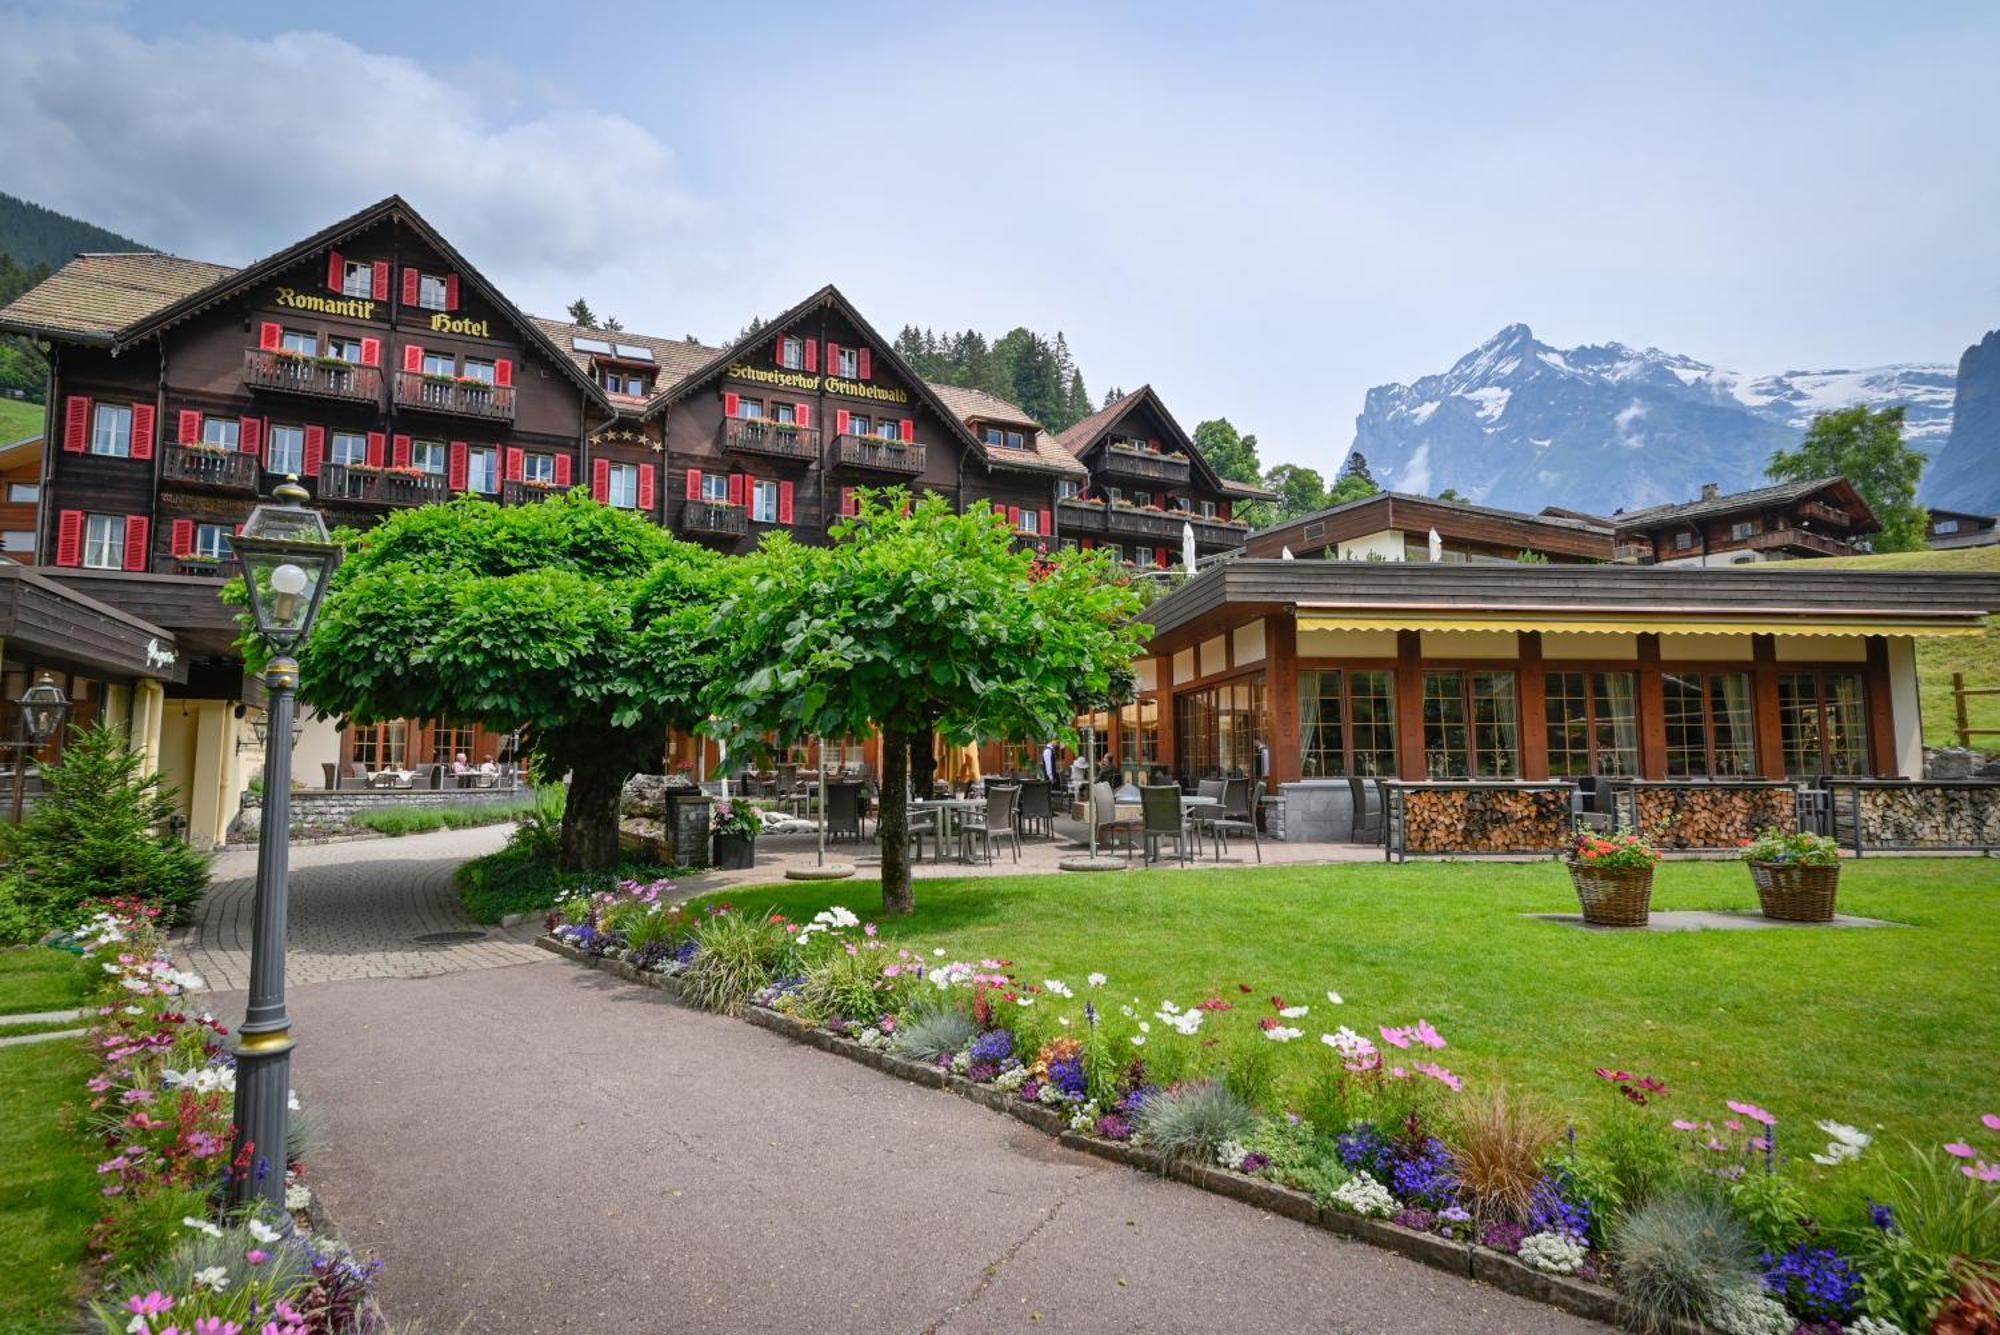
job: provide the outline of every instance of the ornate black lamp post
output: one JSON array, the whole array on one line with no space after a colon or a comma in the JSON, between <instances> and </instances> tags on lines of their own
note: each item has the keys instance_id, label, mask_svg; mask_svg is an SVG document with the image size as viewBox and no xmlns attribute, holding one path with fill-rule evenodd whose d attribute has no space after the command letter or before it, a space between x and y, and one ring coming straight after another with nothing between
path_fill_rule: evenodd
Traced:
<instances>
[{"instance_id":1,"label":"ornate black lamp post","mask_svg":"<svg viewBox=\"0 0 2000 1335\"><path fill-rule=\"evenodd\" d=\"M59 732L70 708L70 701L48 672L43 672L35 685L27 690L17 702L24 740L18 743L14 777L12 819L16 827L22 822L25 772L31 757Z\"/></svg>"},{"instance_id":2,"label":"ornate black lamp post","mask_svg":"<svg viewBox=\"0 0 2000 1335\"><path fill-rule=\"evenodd\" d=\"M246 584L258 633L274 652L264 671L268 697L263 801L248 1000L245 1018L237 1033L234 1161L249 1166L231 1180L231 1197L239 1205L262 1199L283 1212L289 1093L289 1057L293 1044L285 1001L291 744L299 666L289 653L309 632L330 575L340 556L319 513L303 507L308 495L293 477L273 491L274 504L259 504L233 545Z\"/></svg>"}]
</instances>

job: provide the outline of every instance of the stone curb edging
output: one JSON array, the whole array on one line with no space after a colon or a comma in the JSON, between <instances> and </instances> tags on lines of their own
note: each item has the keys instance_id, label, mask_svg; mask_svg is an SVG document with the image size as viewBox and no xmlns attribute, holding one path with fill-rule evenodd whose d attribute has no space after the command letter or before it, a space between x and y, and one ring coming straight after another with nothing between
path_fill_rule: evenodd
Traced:
<instances>
[{"instance_id":1,"label":"stone curb edging","mask_svg":"<svg viewBox=\"0 0 2000 1335\"><path fill-rule=\"evenodd\" d=\"M1611 1289L1587 1281L1541 1272L1502 1252L1401 1227L1389 1222L1320 1207L1309 1194L1265 1180L1184 1159L1167 1160L1144 1149L1071 1131L1056 1109L1023 1102L1007 1091L977 1083L933 1065L910 1061L800 1022L781 1012L746 1004L739 1018L789 1040L843 1057L908 1082L954 1094L1035 1127L1068 1148L1233 1199L1330 1232L1392 1250L1421 1263L1606 1325L1619 1326L1635 1318L1624 1299ZM559 956L663 992L677 1004L687 1005L677 978L642 970L624 961L589 954L546 934L534 943ZM1670 1335L1702 1335L1703 1328L1679 1323L1667 1328Z\"/></svg>"}]
</instances>

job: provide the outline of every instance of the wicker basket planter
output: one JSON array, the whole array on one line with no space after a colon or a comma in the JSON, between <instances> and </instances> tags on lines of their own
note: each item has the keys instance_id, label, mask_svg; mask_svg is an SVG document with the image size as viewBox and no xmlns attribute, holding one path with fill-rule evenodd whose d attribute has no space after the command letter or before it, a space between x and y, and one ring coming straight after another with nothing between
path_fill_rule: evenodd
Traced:
<instances>
[{"instance_id":1,"label":"wicker basket planter","mask_svg":"<svg viewBox=\"0 0 2000 1335\"><path fill-rule=\"evenodd\" d=\"M1609 926L1644 926L1648 923L1654 867L1628 868L1604 868L1570 864L1570 875L1582 907L1583 918L1587 924Z\"/></svg>"},{"instance_id":2,"label":"wicker basket planter","mask_svg":"<svg viewBox=\"0 0 2000 1335\"><path fill-rule=\"evenodd\" d=\"M1794 863L1750 862L1750 868L1764 917L1791 922L1831 922L1835 915L1838 881L1841 869L1839 865L1811 865Z\"/></svg>"}]
</instances>

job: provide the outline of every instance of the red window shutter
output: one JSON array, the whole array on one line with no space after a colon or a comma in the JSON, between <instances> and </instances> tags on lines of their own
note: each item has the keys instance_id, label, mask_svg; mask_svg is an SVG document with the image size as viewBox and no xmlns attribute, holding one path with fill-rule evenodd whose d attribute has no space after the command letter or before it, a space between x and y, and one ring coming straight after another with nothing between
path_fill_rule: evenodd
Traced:
<instances>
[{"instance_id":1,"label":"red window shutter","mask_svg":"<svg viewBox=\"0 0 2000 1335\"><path fill-rule=\"evenodd\" d=\"M853 487L842 487L840 494L840 513L844 516L852 516L857 512Z\"/></svg>"},{"instance_id":2,"label":"red window shutter","mask_svg":"<svg viewBox=\"0 0 2000 1335\"><path fill-rule=\"evenodd\" d=\"M872 372L872 366L871 349L864 347L859 351L858 360L858 369L859 377L865 380L871 378Z\"/></svg>"},{"instance_id":3,"label":"red window shutter","mask_svg":"<svg viewBox=\"0 0 2000 1335\"><path fill-rule=\"evenodd\" d=\"M81 453L87 451L89 442L92 402L88 397L72 395L66 400L63 451Z\"/></svg>"},{"instance_id":4,"label":"red window shutter","mask_svg":"<svg viewBox=\"0 0 2000 1335\"><path fill-rule=\"evenodd\" d=\"M405 348L403 363L403 369L407 372L421 372L423 365L423 350L420 345L408 344Z\"/></svg>"},{"instance_id":5,"label":"red window shutter","mask_svg":"<svg viewBox=\"0 0 2000 1335\"><path fill-rule=\"evenodd\" d=\"M81 565L83 532L85 515L81 510L64 510L59 513L56 565L73 567Z\"/></svg>"},{"instance_id":6,"label":"red window shutter","mask_svg":"<svg viewBox=\"0 0 2000 1335\"><path fill-rule=\"evenodd\" d=\"M555 457L554 468L555 483L560 487L569 487L572 483L572 460L570 455L560 454Z\"/></svg>"},{"instance_id":7,"label":"red window shutter","mask_svg":"<svg viewBox=\"0 0 2000 1335\"><path fill-rule=\"evenodd\" d=\"M1018 505L1010 505L1006 507L1007 521L1010 528L1018 530L1020 526L1022 510Z\"/></svg>"},{"instance_id":8,"label":"red window shutter","mask_svg":"<svg viewBox=\"0 0 2000 1335\"><path fill-rule=\"evenodd\" d=\"M732 473L728 479L728 500L733 505L742 505L744 501L745 485L745 475Z\"/></svg>"},{"instance_id":9,"label":"red window shutter","mask_svg":"<svg viewBox=\"0 0 2000 1335\"><path fill-rule=\"evenodd\" d=\"M303 454L303 474L308 477L316 477L320 474L325 455L326 429L322 426L308 426L305 430L305 436Z\"/></svg>"},{"instance_id":10,"label":"red window shutter","mask_svg":"<svg viewBox=\"0 0 2000 1335\"><path fill-rule=\"evenodd\" d=\"M384 432L368 432L366 443L365 462L368 466L379 468L384 465L387 440Z\"/></svg>"},{"instance_id":11,"label":"red window shutter","mask_svg":"<svg viewBox=\"0 0 2000 1335\"><path fill-rule=\"evenodd\" d=\"M1227 521L1232 519L1232 502L1228 501L1222 501L1219 506L1219 516L1222 520Z\"/></svg>"},{"instance_id":12,"label":"red window shutter","mask_svg":"<svg viewBox=\"0 0 2000 1335\"><path fill-rule=\"evenodd\" d=\"M260 324L259 346L261 350L279 350L282 342L282 327L279 323L266 321Z\"/></svg>"},{"instance_id":13,"label":"red window shutter","mask_svg":"<svg viewBox=\"0 0 2000 1335\"><path fill-rule=\"evenodd\" d=\"M458 274L449 274L445 280L446 293L445 295L446 309L452 311L459 309L460 303L460 280Z\"/></svg>"},{"instance_id":14,"label":"red window shutter","mask_svg":"<svg viewBox=\"0 0 2000 1335\"><path fill-rule=\"evenodd\" d=\"M401 305L413 307L418 305L420 294L420 273L417 269L406 266L403 271Z\"/></svg>"},{"instance_id":15,"label":"red window shutter","mask_svg":"<svg viewBox=\"0 0 2000 1335\"><path fill-rule=\"evenodd\" d=\"M1038 514L1038 531L1043 536L1050 536L1053 530L1051 511L1047 509L1039 509Z\"/></svg>"},{"instance_id":16,"label":"red window shutter","mask_svg":"<svg viewBox=\"0 0 2000 1335\"><path fill-rule=\"evenodd\" d=\"M850 412L845 409L836 409L836 434L841 435L848 434L850 425Z\"/></svg>"},{"instance_id":17,"label":"red window shutter","mask_svg":"<svg viewBox=\"0 0 2000 1335\"><path fill-rule=\"evenodd\" d=\"M804 369L808 372L816 372L818 368L818 340L809 338L805 342Z\"/></svg>"},{"instance_id":18,"label":"red window shutter","mask_svg":"<svg viewBox=\"0 0 2000 1335\"><path fill-rule=\"evenodd\" d=\"M826 344L826 370L829 375L836 374L838 367L838 359L839 345L829 340Z\"/></svg>"},{"instance_id":19,"label":"red window shutter","mask_svg":"<svg viewBox=\"0 0 2000 1335\"><path fill-rule=\"evenodd\" d=\"M517 447L508 447L505 456L505 481L520 481L524 479L525 451Z\"/></svg>"},{"instance_id":20,"label":"red window shutter","mask_svg":"<svg viewBox=\"0 0 2000 1335\"><path fill-rule=\"evenodd\" d=\"M795 419L800 428L807 428L811 426L812 420L812 412L811 405L807 403L800 403L795 406Z\"/></svg>"},{"instance_id":21,"label":"red window shutter","mask_svg":"<svg viewBox=\"0 0 2000 1335\"><path fill-rule=\"evenodd\" d=\"M186 557L192 553L194 540L194 522L190 519L177 519L172 522L170 534L171 546L171 554L177 558Z\"/></svg>"},{"instance_id":22,"label":"red window shutter","mask_svg":"<svg viewBox=\"0 0 2000 1335\"><path fill-rule=\"evenodd\" d=\"M740 395L734 392L725 392L723 397L725 416L731 418L738 417L740 410Z\"/></svg>"},{"instance_id":23,"label":"red window shutter","mask_svg":"<svg viewBox=\"0 0 2000 1335\"><path fill-rule=\"evenodd\" d=\"M656 499L656 468L652 463L640 464L639 470L637 502L641 511L649 511L654 507Z\"/></svg>"},{"instance_id":24,"label":"red window shutter","mask_svg":"<svg viewBox=\"0 0 2000 1335\"><path fill-rule=\"evenodd\" d=\"M198 443L201 439L202 421L201 413L194 410L181 410L178 415L178 429L177 434L179 443L185 445Z\"/></svg>"},{"instance_id":25,"label":"red window shutter","mask_svg":"<svg viewBox=\"0 0 2000 1335\"><path fill-rule=\"evenodd\" d=\"M239 450L244 453L260 455L262 451L263 433L263 422L261 418L247 417L239 421Z\"/></svg>"},{"instance_id":26,"label":"red window shutter","mask_svg":"<svg viewBox=\"0 0 2000 1335\"><path fill-rule=\"evenodd\" d=\"M1160 448L1160 441L1156 438L1149 438L1147 443L1150 450L1157 452Z\"/></svg>"},{"instance_id":27,"label":"red window shutter","mask_svg":"<svg viewBox=\"0 0 2000 1335\"><path fill-rule=\"evenodd\" d=\"M774 365L780 368L784 368L784 347L787 336L781 331L774 341L773 349Z\"/></svg>"},{"instance_id":28,"label":"red window shutter","mask_svg":"<svg viewBox=\"0 0 2000 1335\"><path fill-rule=\"evenodd\" d=\"M903 419L899 424L900 439L905 442L914 442L914 419Z\"/></svg>"},{"instance_id":29,"label":"red window shutter","mask_svg":"<svg viewBox=\"0 0 2000 1335\"><path fill-rule=\"evenodd\" d=\"M1080 545L1082 549L1089 550L1094 549L1097 541L1091 537L1083 537L1080 541Z\"/></svg>"},{"instance_id":30,"label":"red window shutter","mask_svg":"<svg viewBox=\"0 0 2000 1335\"><path fill-rule=\"evenodd\" d=\"M510 359L498 359L495 365L495 384L500 387L511 387L513 383L514 365Z\"/></svg>"},{"instance_id":31,"label":"red window shutter","mask_svg":"<svg viewBox=\"0 0 2000 1335\"><path fill-rule=\"evenodd\" d=\"M150 517L134 515L126 518L124 568L129 572L144 572L149 564Z\"/></svg>"},{"instance_id":32,"label":"red window shutter","mask_svg":"<svg viewBox=\"0 0 2000 1335\"><path fill-rule=\"evenodd\" d=\"M701 499L702 493L702 471L697 469L689 469L686 475L684 498L689 501L697 501Z\"/></svg>"},{"instance_id":33,"label":"red window shutter","mask_svg":"<svg viewBox=\"0 0 2000 1335\"><path fill-rule=\"evenodd\" d=\"M600 503L608 503L609 495L610 460L600 457L593 461L592 477L592 496Z\"/></svg>"},{"instance_id":34,"label":"red window shutter","mask_svg":"<svg viewBox=\"0 0 2000 1335\"><path fill-rule=\"evenodd\" d=\"M133 405L131 440L131 458L150 461L154 456L156 416L156 407L151 404L140 403Z\"/></svg>"},{"instance_id":35,"label":"red window shutter","mask_svg":"<svg viewBox=\"0 0 2000 1335\"><path fill-rule=\"evenodd\" d=\"M361 340L362 350L362 365L376 367L380 366L382 346L381 340L377 338L365 338Z\"/></svg>"},{"instance_id":36,"label":"red window shutter","mask_svg":"<svg viewBox=\"0 0 2000 1335\"><path fill-rule=\"evenodd\" d=\"M778 523L790 525L794 522L795 486L792 481L786 480L779 483Z\"/></svg>"},{"instance_id":37,"label":"red window shutter","mask_svg":"<svg viewBox=\"0 0 2000 1335\"><path fill-rule=\"evenodd\" d=\"M1162 568L1166 568L1168 564L1166 547L1160 546L1155 548L1155 566Z\"/></svg>"},{"instance_id":38,"label":"red window shutter","mask_svg":"<svg viewBox=\"0 0 2000 1335\"><path fill-rule=\"evenodd\" d=\"M344 283L344 268L341 254L337 251L329 252L326 285L331 292L341 293Z\"/></svg>"},{"instance_id":39,"label":"red window shutter","mask_svg":"<svg viewBox=\"0 0 2000 1335\"><path fill-rule=\"evenodd\" d=\"M447 472L448 488L453 494L467 489L469 471L467 443L463 441L453 441L449 443Z\"/></svg>"},{"instance_id":40,"label":"red window shutter","mask_svg":"<svg viewBox=\"0 0 2000 1335\"><path fill-rule=\"evenodd\" d=\"M392 466L399 468L409 468L412 464L412 438L407 435L398 434L393 437L391 458Z\"/></svg>"},{"instance_id":41,"label":"red window shutter","mask_svg":"<svg viewBox=\"0 0 2000 1335\"><path fill-rule=\"evenodd\" d=\"M374 300L387 301L389 297L390 281L390 266L388 261L373 261L372 290L371 294Z\"/></svg>"}]
</instances>

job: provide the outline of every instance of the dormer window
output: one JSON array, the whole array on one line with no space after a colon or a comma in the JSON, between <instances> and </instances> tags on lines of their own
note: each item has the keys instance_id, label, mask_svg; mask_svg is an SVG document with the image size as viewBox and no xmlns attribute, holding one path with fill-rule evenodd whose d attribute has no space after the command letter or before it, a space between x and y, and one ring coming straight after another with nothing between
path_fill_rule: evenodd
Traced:
<instances>
[{"instance_id":1,"label":"dormer window","mask_svg":"<svg viewBox=\"0 0 2000 1335\"><path fill-rule=\"evenodd\" d=\"M648 392L648 378L643 374L605 367L601 372L601 382L608 393L627 397L644 398Z\"/></svg>"},{"instance_id":2,"label":"dormer window","mask_svg":"<svg viewBox=\"0 0 2000 1335\"><path fill-rule=\"evenodd\" d=\"M1216 518L1218 514L1217 501L1204 499L1200 504L1202 517L1211 520Z\"/></svg>"},{"instance_id":3,"label":"dormer window","mask_svg":"<svg viewBox=\"0 0 2000 1335\"><path fill-rule=\"evenodd\" d=\"M1000 428L988 426L984 431L984 443L998 448L1004 444L1004 433Z\"/></svg>"}]
</instances>

